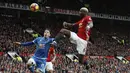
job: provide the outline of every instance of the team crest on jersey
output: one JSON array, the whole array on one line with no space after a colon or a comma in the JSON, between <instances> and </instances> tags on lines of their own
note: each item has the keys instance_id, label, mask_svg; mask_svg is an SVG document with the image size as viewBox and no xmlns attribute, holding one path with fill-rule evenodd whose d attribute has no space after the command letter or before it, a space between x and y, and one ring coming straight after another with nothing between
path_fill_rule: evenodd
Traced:
<instances>
[{"instance_id":1,"label":"team crest on jersey","mask_svg":"<svg viewBox=\"0 0 130 73\"><path fill-rule=\"evenodd\" d=\"M80 29L82 27L82 23L80 23L79 26Z\"/></svg>"},{"instance_id":2,"label":"team crest on jersey","mask_svg":"<svg viewBox=\"0 0 130 73\"><path fill-rule=\"evenodd\" d=\"M39 44L39 48L44 48L45 44Z\"/></svg>"}]
</instances>

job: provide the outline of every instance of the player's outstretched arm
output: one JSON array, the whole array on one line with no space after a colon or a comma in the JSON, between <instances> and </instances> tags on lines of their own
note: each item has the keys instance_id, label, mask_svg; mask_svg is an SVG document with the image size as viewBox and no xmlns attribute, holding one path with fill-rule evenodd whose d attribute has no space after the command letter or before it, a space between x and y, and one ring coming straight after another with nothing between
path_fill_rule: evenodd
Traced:
<instances>
[{"instance_id":1,"label":"player's outstretched arm","mask_svg":"<svg viewBox=\"0 0 130 73\"><path fill-rule=\"evenodd\" d=\"M32 42L27 42L23 43L19 42L14 42L14 44L24 46L29 46L35 44Z\"/></svg>"},{"instance_id":2,"label":"player's outstretched arm","mask_svg":"<svg viewBox=\"0 0 130 73\"><path fill-rule=\"evenodd\" d=\"M30 42L23 42L25 43L18 42L14 42L14 44L24 46L28 46L36 44L35 45L37 44L37 40L40 38L37 38L32 41Z\"/></svg>"}]
</instances>

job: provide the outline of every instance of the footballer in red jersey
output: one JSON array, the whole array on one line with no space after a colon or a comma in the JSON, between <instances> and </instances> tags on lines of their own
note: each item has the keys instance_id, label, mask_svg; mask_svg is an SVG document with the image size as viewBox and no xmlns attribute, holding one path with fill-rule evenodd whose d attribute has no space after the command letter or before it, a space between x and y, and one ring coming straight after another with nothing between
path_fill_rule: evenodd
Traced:
<instances>
[{"instance_id":1,"label":"footballer in red jersey","mask_svg":"<svg viewBox=\"0 0 130 73\"><path fill-rule=\"evenodd\" d=\"M90 26L87 24L92 23L92 20L90 16L86 16L84 17L79 21L75 24L78 25L79 29L78 27L78 33L77 34L80 38L84 40L88 40L90 35L90 31L92 31L90 29L92 25L93 27L93 24Z\"/></svg>"},{"instance_id":2,"label":"footballer in red jersey","mask_svg":"<svg viewBox=\"0 0 130 73\"><path fill-rule=\"evenodd\" d=\"M83 7L82 7L79 12L81 18L82 19L74 24L69 23L65 22L63 22L63 24L64 28L62 28L55 38L55 40L57 43L59 39L60 40L62 38L66 37L70 39L71 43L76 44L76 49L78 52L79 53L75 55L78 56L79 62L79 63L83 63L83 58L86 53L87 45L88 42L87 42L89 39L91 29L93 26L93 22L91 18L92 17L87 14L89 13L87 8ZM78 28L77 33L76 33L72 31L68 30L68 28L76 26L77 24Z\"/></svg>"},{"instance_id":3,"label":"footballer in red jersey","mask_svg":"<svg viewBox=\"0 0 130 73\"><path fill-rule=\"evenodd\" d=\"M51 64L55 61L56 57L55 50L54 51L54 46L51 46L48 53L48 57L46 61L47 61L46 64L46 71L49 73L53 73L53 64ZM53 56L53 59L50 58Z\"/></svg>"}]
</instances>

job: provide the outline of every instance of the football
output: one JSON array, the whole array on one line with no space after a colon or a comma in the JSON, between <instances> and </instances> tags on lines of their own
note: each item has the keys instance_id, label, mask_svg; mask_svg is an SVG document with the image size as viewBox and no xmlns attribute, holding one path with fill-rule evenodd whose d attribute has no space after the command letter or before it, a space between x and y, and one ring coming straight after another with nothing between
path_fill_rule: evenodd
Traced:
<instances>
[{"instance_id":1,"label":"football","mask_svg":"<svg viewBox=\"0 0 130 73\"><path fill-rule=\"evenodd\" d=\"M30 6L30 10L34 12L35 12L39 11L39 5L36 3L32 3Z\"/></svg>"}]
</instances>

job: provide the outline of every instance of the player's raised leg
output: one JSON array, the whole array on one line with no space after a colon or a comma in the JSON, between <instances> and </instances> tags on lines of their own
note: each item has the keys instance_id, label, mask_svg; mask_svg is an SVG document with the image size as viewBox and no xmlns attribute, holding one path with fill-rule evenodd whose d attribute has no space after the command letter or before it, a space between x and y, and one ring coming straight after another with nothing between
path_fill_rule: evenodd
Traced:
<instances>
[{"instance_id":1,"label":"player's raised leg","mask_svg":"<svg viewBox=\"0 0 130 73\"><path fill-rule=\"evenodd\" d=\"M88 45L86 44L88 43L84 41L78 37L76 33L69 31L71 30L66 29L62 28L64 29L61 29L57 36L55 38L56 43L57 42L61 39L66 37L69 38L71 43L76 44L77 48L76 50L78 51L78 54L74 55L76 54L72 54L73 58L75 56L78 56L79 60L79 62L83 64L83 58L85 54L85 52L86 46L84 48L84 45ZM85 42L85 43L84 44L84 42ZM80 47L81 47L81 48L80 49Z\"/></svg>"},{"instance_id":2,"label":"player's raised leg","mask_svg":"<svg viewBox=\"0 0 130 73\"><path fill-rule=\"evenodd\" d=\"M58 42L60 42L58 41L66 37L69 38L70 38L70 30L69 30L62 28L55 38L55 41Z\"/></svg>"}]
</instances>

